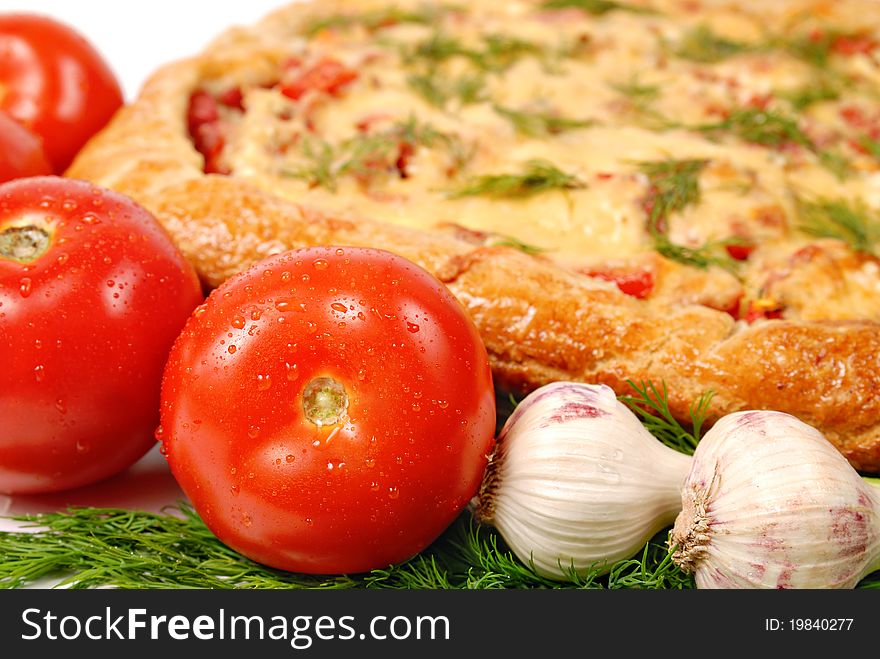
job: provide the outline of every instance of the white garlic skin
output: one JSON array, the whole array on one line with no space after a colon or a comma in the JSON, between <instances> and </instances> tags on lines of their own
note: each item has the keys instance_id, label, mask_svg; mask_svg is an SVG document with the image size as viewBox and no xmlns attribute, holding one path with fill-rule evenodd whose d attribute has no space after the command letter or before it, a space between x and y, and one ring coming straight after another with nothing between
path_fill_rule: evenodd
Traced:
<instances>
[{"instance_id":1,"label":"white garlic skin","mask_svg":"<svg viewBox=\"0 0 880 659\"><path fill-rule=\"evenodd\" d=\"M880 499L877 488L864 481L837 450L816 429L787 414L771 411L752 411L732 414L721 418L702 439L695 453L693 465L682 493L683 510L677 520L669 543L679 547L673 559L686 570L694 571L698 588L851 588L866 575L880 567Z\"/></svg>"},{"instance_id":2,"label":"white garlic skin","mask_svg":"<svg viewBox=\"0 0 880 659\"><path fill-rule=\"evenodd\" d=\"M570 578L572 569L581 574L592 568L609 568L614 561L630 558L658 531L671 524L680 509L680 489L690 468L690 458L663 445L647 431L634 414L605 386L563 382L547 385L531 393L518 406L502 430L480 494L476 518L495 526L517 556L541 575L556 579Z\"/></svg>"}]
</instances>

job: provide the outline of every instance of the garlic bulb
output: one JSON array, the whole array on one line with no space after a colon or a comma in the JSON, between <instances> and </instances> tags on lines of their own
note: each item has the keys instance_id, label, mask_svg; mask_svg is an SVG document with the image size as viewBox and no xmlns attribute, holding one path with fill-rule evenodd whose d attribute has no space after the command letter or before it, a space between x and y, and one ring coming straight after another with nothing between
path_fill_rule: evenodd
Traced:
<instances>
[{"instance_id":1,"label":"garlic bulb","mask_svg":"<svg viewBox=\"0 0 880 659\"><path fill-rule=\"evenodd\" d=\"M635 555L653 535L673 521L680 508L680 491L692 459L663 445L651 435L609 387L573 383L553 383L534 391L520 403L502 430L479 495L476 519L494 525L517 556L540 574L552 578L568 578L573 570L580 573Z\"/></svg>"},{"instance_id":2,"label":"garlic bulb","mask_svg":"<svg viewBox=\"0 0 880 659\"><path fill-rule=\"evenodd\" d=\"M817 430L789 415L769 410L731 414L718 421L699 443L682 495L683 510L677 519L669 544L678 546L673 560L686 571L693 571L699 588L850 588L880 565L880 490L864 481L842 456Z\"/></svg>"}]
</instances>

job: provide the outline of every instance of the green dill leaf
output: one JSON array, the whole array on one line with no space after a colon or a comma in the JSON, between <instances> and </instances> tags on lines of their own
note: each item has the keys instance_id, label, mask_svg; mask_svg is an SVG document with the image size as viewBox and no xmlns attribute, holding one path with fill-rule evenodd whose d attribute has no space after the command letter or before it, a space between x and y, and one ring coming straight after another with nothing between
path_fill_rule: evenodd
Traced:
<instances>
[{"instance_id":1,"label":"green dill leaf","mask_svg":"<svg viewBox=\"0 0 880 659\"><path fill-rule=\"evenodd\" d=\"M484 69L498 71L507 69L522 57L531 56L540 56L544 50L538 45L529 41L508 35L500 34L490 34L484 36L485 48L481 55L481 64Z\"/></svg>"},{"instance_id":2,"label":"green dill leaf","mask_svg":"<svg viewBox=\"0 0 880 659\"><path fill-rule=\"evenodd\" d=\"M839 151L832 149L821 149L816 154L821 165L829 171L841 182L851 176L853 171L851 161Z\"/></svg>"},{"instance_id":3,"label":"green dill leaf","mask_svg":"<svg viewBox=\"0 0 880 659\"><path fill-rule=\"evenodd\" d=\"M661 96L661 89L659 85L652 85L641 83L637 76L633 76L628 82L609 82L611 88L628 98L638 105L642 105L654 102Z\"/></svg>"},{"instance_id":4,"label":"green dill leaf","mask_svg":"<svg viewBox=\"0 0 880 659\"><path fill-rule=\"evenodd\" d=\"M880 160L880 142L867 135L863 135L857 139L857 143L870 155L876 160Z\"/></svg>"},{"instance_id":5,"label":"green dill leaf","mask_svg":"<svg viewBox=\"0 0 880 659\"><path fill-rule=\"evenodd\" d=\"M749 142L775 148L790 144L797 144L815 152L815 144L800 128L796 119L780 112L755 108L740 108L734 110L726 117L718 122L699 125L692 129L708 133L727 133Z\"/></svg>"},{"instance_id":6,"label":"green dill leaf","mask_svg":"<svg viewBox=\"0 0 880 659\"><path fill-rule=\"evenodd\" d=\"M634 13L654 13L654 11L648 8L621 2L614 0L546 0L541 6L546 9L557 9L576 8L595 16L600 16L613 11L624 11Z\"/></svg>"},{"instance_id":7,"label":"green dill leaf","mask_svg":"<svg viewBox=\"0 0 880 659\"><path fill-rule=\"evenodd\" d=\"M402 24L434 25L449 9L448 7L432 6L426 5L413 11L393 6L387 8L361 13L331 15L314 19L305 26L303 33L307 36L313 36L319 32L328 29L344 29L357 25L362 26L371 32L385 27Z\"/></svg>"},{"instance_id":8,"label":"green dill leaf","mask_svg":"<svg viewBox=\"0 0 880 659\"><path fill-rule=\"evenodd\" d=\"M518 133L531 137L542 137L559 134L566 131L589 127L595 124L595 120L585 119L575 119L562 117L553 114L515 110L498 105L494 105L494 110L510 122Z\"/></svg>"},{"instance_id":9,"label":"green dill leaf","mask_svg":"<svg viewBox=\"0 0 880 659\"><path fill-rule=\"evenodd\" d=\"M541 160L531 160L526 162L522 172L514 174L493 174L474 177L457 190L450 193L450 198L457 198L482 195L496 197L525 197L553 190L568 190L586 187L576 176L562 171L549 162Z\"/></svg>"},{"instance_id":10,"label":"green dill leaf","mask_svg":"<svg viewBox=\"0 0 880 659\"><path fill-rule=\"evenodd\" d=\"M680 211L689 205L698 203L700 199L699 175L708 164L708 159L669 159L654 161L641 161L636 163L640 172L648 178L650 189L648 203L650 220L649 227L652 231L663 232L658 225L672 213Z\"/></svg>"},{"instance_id":11,"label":"green dill leaf","mask_svg":"<svg viewBox=\"0 0 880 659\"><path fill-rule=\"evenodd\" d=\"M840 96L840 91L837 87L826 81L821 81L817 84L811 84L796 88L776 92L776 96L788 101L796 111L801 111L816 103L837 100Z\"/></svg>"},{"instance_id":12,"label":"green dill leaf","mask_svg":"<svg viewBox=\"0 0 880 659\"><path fill-rule=\"evenodd\" d=\"M710 405L715 393L707 390L690 406L690 428L687 428L674 417L668 405L668 390L664 381L659 389L653 382L643 382L637 383L631 380L626 381L635 394L618 396L619 400L625 404L640 418L646 429L660 441L671 448L689 455L693 454L700 439L702 428L708 417Z\"/></svg>"},{"instance_id":13,"label":"green dill leaf","mask_svg":"<svg viewBox=\"0 0 880 659\"><path fill-rule=\"evenodd\" d=\"M748 44L733 41L717 35L709 26L703 24L692 29L684 35L673 52L677 57L701 63L716 63L737 55L748 52L754 48Z\"/></svg>"},{"instance_id":14,"label":"green dill leaf","mask_svg":"<svg viewBox=\"0 0 880 659\"><path fill-rule=\"evenodd\" d=\"M513 248L530 255L536 255L548 251L547 249L523 242L513 237L509 236L498 235L488 244L491 246L504 246Z\"/></svg>"},{"instance_id":15,"label":"green dill leaf","mask_svg":"<svg viewBox=\"0 0 880 659\"><path fill-rule=\"evenodd\" d=\"M666 234L658 234L653 236L654 242L654 250L666 258L688 266L704 269L714 265L734 272L736 268L733 259L718 249L722 247L739 242L734 239L718 241L711 241L696 247L692 247L672 242Z\"/></svg>"},{"instance_id":16,"label":"green dill leaf","mask_svg":"<svg viewBox=\"0 0 880 659\"><path fill-rule=\"evenodd\" d=\"M481 75L465 75L455 78L450 78L443 76L435 70L422 73L415 73L407 76L407 82L411 88L428 102L436 107L443 108L452 100L457 100L462 106L486 101L485 78Z\"/></svg>"},{"instance_id":17,"label":"green dill leaf","mask_svg":"<svg viewBox=\"0 0 880 659\"><path fill-rule=\"evenodd\" d=\"M402 47L402 55L405 61L414 61L423 63L432 68L454 57L461 57L467 59L482 72L502 71L508 68L521 58L527 56L539 56L543 54L543 48L536 44L525 40L507 35L495 34L483 35L481 47L468 47L460 40L441 31L437 31L428 39L419 43L414 47L406 46Z\"/></svg>"},{"instance_id":18,"label":"green dill leaf","mask_svg":"<svg viewBox=\"0 0 880 659\"><path fill-rule=\"evenodd\" d=\"M429 124L421 123L412 115L408 120L396 122L387 130L376 133L359 134L344 141L335 147L318 138L308 136L302 141L301 153L308 162L296 168L283 170L281 175L306 181L310 186L323 187L333 192L337 191L339 177L351 174L369 176L396 169L396 162L402 143L429 148L445 148L451 156L453 168L460 169L471 155L458 137L439 131Z\"/></svg>"},{"instance_id":19,"label":"green dill leaf","mask_svg":"<svg viewBox=\"0 0 880 659\"><path fill-rule=\"evenodd\" d=\"M648 213L648 228L654 242L654 249L664 257L682 264L703 269L716 265L732 271L736 268L733 259L718 250L736 239L710 242L698 247L692 247L675 243L667 236L668 217L673 213L681 211L690 205L699 203L701 196L699 176L708 163L706 159L667 159L656 161L643 161L636 163L641 173L648 177L649 191L643 205Z\"/></svg>"},{"instance_id":20,"label":"green dill leaf","mask_svg":"<svg viewBox=\"0 0 880 659\"><path fill-rule=\"evenodd\" d=\"M780 49L787 51L791 55L818 69L824 69L828 67L834 41L842 35L839 31L829 30L823 30L819 32L813 32L788 38L784 37L779 39L776 44Z\"/></svg>"},{"instance_id":21,"label":"green dill leaf","mask_svg":"<svg viewBox=\"0 0 880 659\"><path fill-rule=\"evenodd\" d=\"M877 256L875 247L880 240L880 219L860 199L852 200L819 198L814 200L797 199L797 206L800 222L797 229L814 237L837 239L847 244L853 251Z\"/></svg>"},{"instance_id":22,"label":"green dill leaf","mask_svg":"<svg viewBox=\"0 0 880 659\"><path fill-rule=\"evenodd\" d=\"M303 180L312 187L322 187L335 192L337 187L336 180L336 174L333 166L335 154L331 145L325 141L317 138L308 138L303 140L301 149L304 156L309 162L305 165L290 169L283 170L282 174L287 177Z\"/></svg>"}]
</instances>

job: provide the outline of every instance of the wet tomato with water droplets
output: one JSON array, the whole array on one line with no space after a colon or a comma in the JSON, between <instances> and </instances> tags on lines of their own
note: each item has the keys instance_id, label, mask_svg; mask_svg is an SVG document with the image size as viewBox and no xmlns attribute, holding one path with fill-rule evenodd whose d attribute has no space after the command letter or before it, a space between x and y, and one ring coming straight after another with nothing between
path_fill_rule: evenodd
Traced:
<instances>
[{"instance_id":1,"label":"wet tomato with water droplets","mask_svg":"<svg viewBox=\"0 0 880 659\"><path fill-rule=\"evenodd\" d=\"M457 516L478 490L492 446L495 423L494 395L487 353L473 324L461 306L438 280L411 262L381 250L333 247L297 250L269 258L221 285L191 317L172 351L162 384L162 446L175 476L205 522L223 542L255 560L277 568L308 573L350 573L385 567L413 556L434 540Z\"/></svg>"},{"instance_id":2,"label":"wet tomato with water droplets","mask_svg":"<svg viewBox=\"0 0 880 659\"><path fill-rule=\"evenodd\" d=\"M4 349L0 366L0 493L33 493L57 491L91 483L119 472L138 460L153 444L153 433L158 422L161 375L170 348L190 313L203 300L196 274L155 219L130 199L77 180L37 176L0 185L0 346Z\"/></svg>"}]
</instances>

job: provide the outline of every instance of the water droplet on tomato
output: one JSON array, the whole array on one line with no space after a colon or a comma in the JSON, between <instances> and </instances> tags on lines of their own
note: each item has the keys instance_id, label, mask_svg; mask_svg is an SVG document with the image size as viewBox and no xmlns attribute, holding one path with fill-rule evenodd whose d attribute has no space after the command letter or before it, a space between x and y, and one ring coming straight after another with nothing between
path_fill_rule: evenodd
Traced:
<instances>
[{"instance_id":1,"label":"water droplet on tomato","mask_svg":"<svg viewBox=\"0 0 880 659\"><path fill-rule=\"evenodd\" d=\"M420 326L417 324L407 321L406 326L407 324L407 330L411 333L416 333L420 330Z\"/></svg>"},{"instance_id":2,"label":"water droplet on tomato","mask_svg":"<svg viewBox=\"0 0 880 659\"><path fill-rule=\"evenodd\" d=\"M275 303L276 310L283 313L288 312L293 310L295 305L293 301L287 298L279 298Z\"/></svg>"},{"instance_id":3,"label":"water droplet on tomato","mask_svg":"<svg viewBox=\"0 0 880 659\"><path fill-rule=\"evenodd\" d=\"M272 385L271 378L269 374L259 374L256 376L257 386L258 391L265 391L269 389Z\"/></svg>"},{"instance_id":4,"label":"water droplet on tomato","mask_svg":"<svg viewBox=\"0 0 880 659\"><path fill-rule=\"evenodd\" d=\"M295 460L295 456L291 454L287 454L285 457L285 461L289 464L294 462Z\"/></svg>"},{"instance_id":5,"label":"water droplet on tomato","mask_svg":"<svg viewBox=\"0 0 880 659\"><path fill-rule=\"evenodd\" d=\"M26 298L30 295L32 287L32 282L31 278L24 277L20 279L20 284L19 291L21 296Z\"/></svg>"},{"instance_id":6,"label":"water droplet on tomato","mask_svg":"<svg viewBox=\"0 0 880 659\"><path fill-rule=\"evenodd\" d=\"M281 281L284 282L288 282L291 278L291 273L288 271L283 271L281 274Z\"/></svg>"},{"instance_id":7,"label":"water droplet on tomato","mask_svg":"<svg viewBox=\"0 0 880 659\"><path fill-rule=\"evenodd\" d=\"M393 486L392 486L388 488L388 497L391 499L397 499L399 496L399 491L397 487Z\"/></svg>"},{"instance_id":8,"label":"water droplet on tomato","mask_svg":"<svg viewBox=\"0 0 880 659\"><path fill-rule=\"evenodd\" d=\"M332 471L334 469L334 465L332 462L328 461L326 466L328 471Z\"/></svg>"},{"instance_id":9,"label":"water droplet on tomato","mask_svg":"<svg viewBox=\"0 0 880 659\"><path fill-rule=\"evenodd\" d=\"M69 212L76 210L77 206L76 201L68 199L62 203L62 210Z\"/></svg>"},{"instance_id":10,"label":"water droplet on tomato","mask_svg":"<svg viewBox=\"0 0 880 659\"><path fill-rule=\"evenodd\" d=\"M76 442L76 453L83 455L90 451L91 446L88 442L80 440Z\"/></svg>"},{"instance_id":11,"label":"water droplet on tomato","mask_svg":"<svg viewBox=\"0 0 880 659\"><path fill-rule=\"evenodd\" d=\"M248 430L247 434L250 439L256 439L259 435L260 431L260 427L256 426L250 426Z\"/></svg>"},{"instance_id":12,"label":"water droplet on tomato","mask_svg":"<svg viewBox=\"0 0 880 659\"><path fill-rule=\"evenodd\" d=\"M282 462L281 458L277 458L275 461L276 466L280 466L282 463Z\"/></svg>"},{"instance_id":13,"label":"water droplet on tomato","mask_svg":"<svg viewBox=\"0 0 880 659\"><path fill-rule=\"evenodd\" d=\"M163 444L161 444L159 450L160 454L167 457L168 453L168 450L167 445Z\"/></svg>"},{"instance_id":14,"label":"water droplet on tomato","mask_svg":"<svg viewBox=\"0 0 880 659\"><path fill-rule=\"evenodd\" d=\"M234 345L229 345L227 349L228 353L231 354L235 354L237 350L237 347Z\"/></svg>"},{"instance_id":15,"label":"water droplet on tomato","mask_svg":"<svg viewBox=\"0 0 880 659\"><path fill-rule=\"evenodd\" d=\"M114 280L110 279L109 278L106 282L107 287L112 288L115 284Z\"/></svg>"},{"instance_id":16,"label":"water droplet on tomato","mask_svg":"<svg viewBox=\"0 0 880 659\"><path fill-rule=\"evenodd\" d=\"M358 374L357 372L357 377L359 381L364 381L366 378L366 370L364 369L359 369Z\"/></svg>"},{"instance_id":17,"label":"water droplet on tomato","mask_svg":"<svg viewBox=\"0 0 880 659\"><path fill-rule=\"evenodd\" d=\"M250 314L250 318L255 321L257 321L261 318L262 310L258 309L253 309Z\"/></svg>"},{"instance_id":18,"label":"water droplet on tomato","mask_svg":"<svg viewBox=\"0 0 880 659\"><path fill-rule=\"evenodd\" d=\"M56 259L56 263L57 265L62 266L67 262L69 257L67 253L61 253Z\"/></svg>"},{"instance_id":19,"label":"water droplet on tomato","mask_svg":"<svg viewBox=\"0 0 880 659\"><path fill-rule=\"evenodd\" d=\"M421 409L420 404L416 403L413 403L412 406L412 410L415 412L419 412Z\"/></svg>"},{"instance_id":20,"label":"water droplet on tomato","mask_svg":"<svg viewBox=\"0 0 880 659\"><path fill-rule=\"evenodd\" d=\"M91 225L96 225L101 223L100 218L95 214L90 212L82 215L80 219L84 224Z\"/></svg>"},{"instance_id":21,"label":"water droplet on tomato","mask_svg":"<svg viewBox=\"0 0 880 659\"><path fill-rule=\"evenodd\" d=\"M45 377L45 369L43 365L37 365L34 369L34 375L36 382L42 382Z\"/></svg>"},{"instance_id":22,"label":"water droplet on tomato","mask_svg":"<svg viewBox=\"0 0 880 659\"><path fill-rule=\"evenodd\" d=\"M306 525L310 527L313 526L313 520L310 518L305 518L305 521Z\"/></svg>"},{"instance_id":23,"label":"water droplet on tomato","mask_svg":"<svg viewBox=\"0 0 880 659\"><path fill-rule=\"evenodd\" d=\"M325 270L329 265L328 260L320 258L313 261L312 266L317 270Z\"/></svg>"},{"instance_id":24,"label":"water droplet on tomato","mask_svg":"<svg viewBox=\"0 0 880 659\"><path fill-rule=\"evenodd\" d=\"M42 341L39 339L35 339L34 344L35 348L37 349L41 349L42 347Z\"/></svg>"},{"instance_id":25,"label":"water droplet on tomato","mask_svg":"<svg viewBox=\"0 0 880 659\"><path fill-rule=\"evenodd\" d=\"M233 475L235 475L237 471L238 470L234 467L233 466L230 470L230 474Z\"/></svg>"},{"instance_id":26,"label":"water droplet on tomato","mask_svg":"<svg viewBox=\"0 0 880 659\"><path fill-rule=\"evenodd\" d=\"M234 316L231 322L232 327L239 330L244 328L246 323L245 319L241 316Z\"/></svg>"},{"instance_id":27,"label":"water droplet on tomato","mask_svg":"<svg viewBox=\"0 0 880 659\"><path fill-rule=\"evenodd\" d=\"M347 308L345 304L339 302L335 302L330 305L332 309L336 311L341 313L345 313L347 310Z\"/></svg>"},{"instance_id":28,"label":"water droplet on tomato","mask_svg":"<svg viewBox=\"0 0 880 659\"><path fill-rule=\"evenodd\" d=\"M238 485L237 484L233 484L230 489L232 494L234 495L238 495L240 489Z\"/></svg>"},{"instance_id":29,"label":"water droplet on tomato","mask_svg":"<svg viewBox=\"0 0 880 659\"><path fill-rule=\"evenodd\" d=\"M164 436L164 428L161 424L155 429L154 434L154 436L156 440L156 441L161 442Z\"/></svg>"},{"instance_id":30,"label":"water droplet on tomato","mask_svg":"<svg viewBox=\"0 0 880 659\"><path fill-rule=\"evenodd\" d=\"M55 401L55 406L59 413L63 415L67 413L67 408L64 400L59 398Z\"/></svg>"},{"instance_id":31,"label":"water droplet on tomato","mask_svg":"<svg viewBox=\"0 0 880 659\"><path fill-rule=\"evenodd\" d=\"M251 518L248 514L244 514L242 518L242 522L245 527L250 527L252 522Z\"/></svg>"},{"instance_id":32,"label":"water droplet on tomato","mask_svg":"<svg viewBox=\"0 0 880 659\"><path fill-rule=\"evenodd\" d=\"M373 481L370 485L370 489L373 491L378 491L380 486L378 482Z\"/></svg>"},{"instance_id":33,"label":"water droplet on tomato","mask_svg":"<svg viewBox=\"0 0 880 659\"><path fill-rule=\"evenodd\" d=\"M336 251L336 255L339 256L343 256L344 254L344 250L341 248L337 248Z\"/></svg>"},{"instance_id":34,"label":"water droplet on tomato","mask_svg":"<svg viewBox=\"0 0 880 659\"><path fill-rule=\"evenodd\" d=\"M375 467L375 460L371 458L366 458L365 463L366 467L371 468Z\"/></svg>"},{"instance_id":35,"label":"water droplet on tomato","mask_svg":"<svg viewBox=\"0 0 880 659\"><path fill-rule=\"evenodd\" d=\"M286 373L286 377L288 381L293 381L297 380L299 376L298 371L298 365L285 362Z\"/></svg>"}]
</instances>

